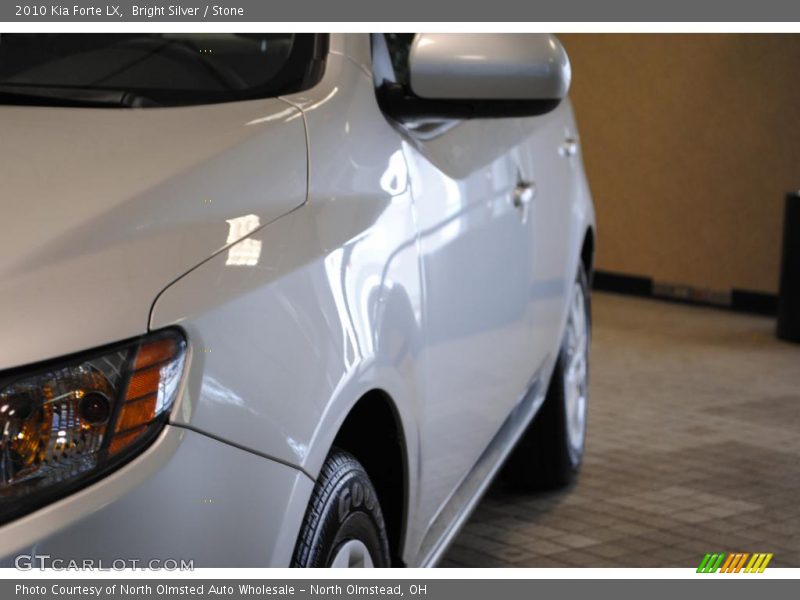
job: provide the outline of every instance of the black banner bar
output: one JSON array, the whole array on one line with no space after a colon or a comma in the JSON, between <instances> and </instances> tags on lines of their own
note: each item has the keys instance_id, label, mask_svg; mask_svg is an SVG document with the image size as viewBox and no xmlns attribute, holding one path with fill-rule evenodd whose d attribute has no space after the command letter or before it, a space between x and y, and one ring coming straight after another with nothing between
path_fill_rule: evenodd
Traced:
<instances>
[{"instance_id":1,"label":"black banner bar","mask_svg":"<svg viewBox=\"0 0 800 600\"><path fill-rule=\"evenodd\" d=\"M160 22L183 21L206 22L451 22L691 22L800 22L800 3L789 0L673 0L660 2L643 0L476 0L406 0L396 2L389 0L311 0L299 1L273 0L218 0L214 2L202 2L194 0L76 0L50 1L34 0L30 2L3 2L0 6L0 21L15 22Z\"/></svg>"},{"instance_id":2,"label":"black banner bar","mask_svg":"<svg viewBox=\"0 0 800 600\"><path fill-rule=\"evenodd\" d=\"M488 598L501 598L505 600L528 600L535 598L602 598L665 600L677 598L705 598L724 597L728 600L748 600L757 596L760 600L795 597L796 581L768 578L762 574L739 575L699 574L689 579L649 580L645 579L625 580L603 579L599 580L509 579L477 580L453 579L312 579L276 580L150 579L36 579L0 581L0 596L5 600L188 600L263 600L269 598L312 600L388 599L393 598L435 600L484 600Z\"/></svg>"}]
</instances>

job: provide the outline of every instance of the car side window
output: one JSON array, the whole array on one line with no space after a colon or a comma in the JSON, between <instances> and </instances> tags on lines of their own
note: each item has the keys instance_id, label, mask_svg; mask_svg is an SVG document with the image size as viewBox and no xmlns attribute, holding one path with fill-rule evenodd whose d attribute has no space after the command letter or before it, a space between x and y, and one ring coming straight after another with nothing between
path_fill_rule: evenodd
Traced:
<instances>
[{"instance_id":1,"label":"car side window","mask_svg":"<svg viewBox=\"0 0 800 600\"><path fill-rule=\"evenodd\" d=\"M409 79L409 73L408 62L410 50L415 34L413 33L389 33L384 35L395 75L396 82L404 86L408 85Z\"/></svg>"}]
</instances>

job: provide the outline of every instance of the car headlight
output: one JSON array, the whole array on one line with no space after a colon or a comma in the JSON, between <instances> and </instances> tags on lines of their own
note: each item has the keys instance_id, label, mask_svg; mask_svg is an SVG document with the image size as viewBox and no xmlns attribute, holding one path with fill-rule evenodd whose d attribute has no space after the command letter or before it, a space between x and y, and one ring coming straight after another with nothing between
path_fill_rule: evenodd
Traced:
<instances>
[{"instance_id":1,"label":"car headlight","mask_svg":"<svg viewBox=\"0 0 800 600\"><path fill-rule=\"evenodd\" d=\"M0 373L0 523L32 510L89 483L132 457L154 439L166 421L177 392L183 370L186 344L182 334L169 329L128 343L62 360L50 361L39 368L14 370L6 374Z\"/></svg>"}]
</instances>

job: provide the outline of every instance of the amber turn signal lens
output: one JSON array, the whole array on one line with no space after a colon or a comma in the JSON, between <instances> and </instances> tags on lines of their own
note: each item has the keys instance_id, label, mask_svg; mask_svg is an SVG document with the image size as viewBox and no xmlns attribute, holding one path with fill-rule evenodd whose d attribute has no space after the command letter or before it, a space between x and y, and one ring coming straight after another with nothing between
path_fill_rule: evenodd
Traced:
<instances>
[{"instance_id":1,"label":"amber turn signal lens","mask_svg":"<svg viewBox=\"0 0 800 600\"><path fill-rule=\"evenodd\" d=\"M130 379L126 395L126 401L132 401L150 394L157 393L161 376L161 369L156 366L137 371L135 370Z\"/></svg>"},{"instance_id":2,"label":"amber turn signal lens","mask_svg":"<svg viewBox=\"0 0 800 600\"><path fill-rule=\"evenodd\" d=\"M150 423L157 415L156 408L157 398L157 394L154 393L133 401L126 402L123 406L115 428L116 432L124 432L142 425Z\"/></svg>"},{"instance_id":3,"label":"amber turn signal lens","mask_svg":"<svg viewBox=\"0 0 800 600\"><path fill-rule=\"evenodd\" d=\"M180 349L176 340L171 338L167 338L160 340L143 344L138 350L134 365L134 369L138 371L148 367L160 364L175 358Z\"/></svg>"},{"instance_id":4,"label":"amber turn signal lens","mask_svg":"<svg viewBox=\"0 0 800 600\"><path fill-rule=\"evenodd\" d=\"M171 380L169 372L178 353L182 350L176 340L170 337L142 344L137 353L134 363L134 370L130 378L125 399L115 427L117 434L109 446L109 454L115 454L137 439L144 431L144 427L152 422L159 415L159 393L163 396L162 383Z\"/></svg>"},{"instance_id":5,"label":"amber turn signal lens","mask_svg":"<svg viewBox=\"0 0 800 600\"><path fill-rule=\"evenodd\" d=\"M109 445L108 451L110 455L116 455L139 439L146 431L146 427L142 426L137 429L128 431L114 436Z\"/></svg>"}]
</instances>

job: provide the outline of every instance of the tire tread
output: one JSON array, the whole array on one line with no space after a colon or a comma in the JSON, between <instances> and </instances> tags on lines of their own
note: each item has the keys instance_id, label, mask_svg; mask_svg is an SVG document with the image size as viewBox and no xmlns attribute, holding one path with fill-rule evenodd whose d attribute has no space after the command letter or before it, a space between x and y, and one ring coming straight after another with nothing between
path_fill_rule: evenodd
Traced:
<instances>
[{"instance_id":1,"label":"tire tread","mask_svg":"<svg viewBox=\"0 0 800 600\"><path fill-rule=\"evenodd\" d=\"M331 512L336 510L335 496L342 480L356 473L365 485L368 485L375 498L375 506L371 514L376 523L384 557L389 557L388 540L379 500L366 472L358 460L346 451L334 447L322 467L308 505L300 531L291 563L291 567L323 566L317 564L321 557L319 550L320 542L327 530L337 524L331 518Z\"/></svg>"}]
</instances>

